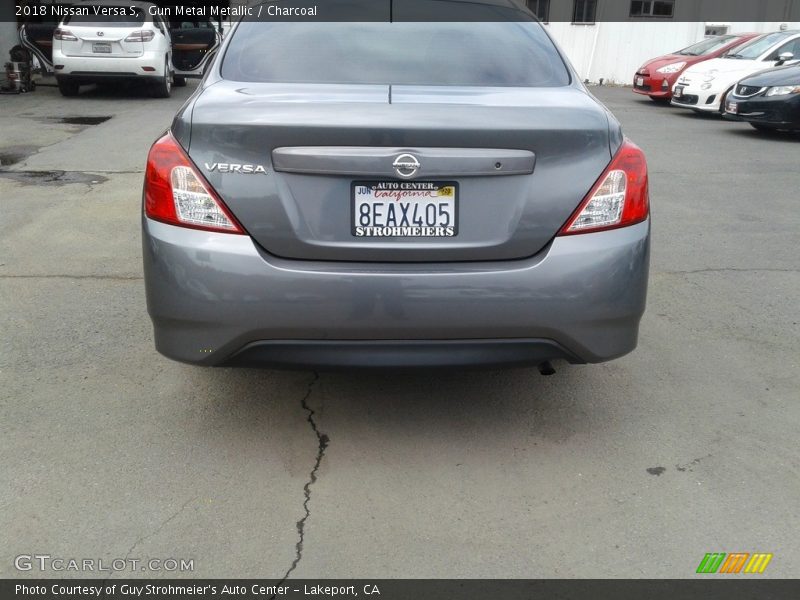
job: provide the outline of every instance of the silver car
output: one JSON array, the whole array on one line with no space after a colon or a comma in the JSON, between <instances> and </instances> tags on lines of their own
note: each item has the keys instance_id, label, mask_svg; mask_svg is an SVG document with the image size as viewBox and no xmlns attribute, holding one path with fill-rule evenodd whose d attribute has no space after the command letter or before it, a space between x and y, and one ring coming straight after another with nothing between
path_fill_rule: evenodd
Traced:
<instances>
[{"instance_id":1,"label":"silver car","mask_svg":"<svg viewBox=\"0 0 800 600\"><path fill-rule=\"evenodd\" d=\"M507 4L514 17L504 20L403 21L333 22L300 19L288 22L241 21L232 30L202 83L149 153L144 187L143 248L147 302L158 351L175 360L200 365L256 365L305 368L542 365L553 359L592 364L621 356L635 349L647 291L650 228L647 167L642 151L623 136L619 123L588 91L541 24L515 4Z\"/></svg>"}]
</instances>

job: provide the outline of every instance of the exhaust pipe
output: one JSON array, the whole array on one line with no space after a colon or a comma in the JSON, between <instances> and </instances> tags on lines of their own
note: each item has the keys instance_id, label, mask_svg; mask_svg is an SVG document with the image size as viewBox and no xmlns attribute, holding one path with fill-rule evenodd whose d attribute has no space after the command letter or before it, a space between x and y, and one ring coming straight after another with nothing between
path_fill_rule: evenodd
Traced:
<instances>
[{"instance_id":1,"label":"exhaust pipe","mask_svg":"<svg viewBox=\"0 0 800 600\"><path fill-rule=\"evenodd\" d=\"M541 375L545 376L549 376L555 374L556 372L552 365L549 361L544 361L538 364L538 368Z\"/></svg>"}]
</instances>

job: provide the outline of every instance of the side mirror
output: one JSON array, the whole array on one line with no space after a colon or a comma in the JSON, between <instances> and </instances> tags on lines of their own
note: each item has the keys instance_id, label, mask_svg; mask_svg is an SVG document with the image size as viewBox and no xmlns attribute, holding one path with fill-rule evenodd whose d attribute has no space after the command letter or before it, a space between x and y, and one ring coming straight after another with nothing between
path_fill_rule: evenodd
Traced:
<instances>
[{"instance_id":1,"label":"side mirror","mask_svg":"<svg viewBox=\"0 0 800 600\"><path fill-rule=\"evenodd\" d=\"M791 52L783 52L785 53L781 53L778 57L778 61L775 66L781 65L793 59L795 55Z\"/></svg>"}]
</instances>

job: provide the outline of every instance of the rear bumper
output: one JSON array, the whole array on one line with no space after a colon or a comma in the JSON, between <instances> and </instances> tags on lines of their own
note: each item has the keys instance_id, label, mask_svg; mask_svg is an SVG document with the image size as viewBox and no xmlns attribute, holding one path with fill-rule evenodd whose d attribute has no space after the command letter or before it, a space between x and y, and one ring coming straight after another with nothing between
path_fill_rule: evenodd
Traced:
<instances>
[{"instance_id":1,"label":"rear bumper","mask_svg":"<svg viewBox=\"0 0 800 600\"><path fill-rule=\"evenodd\" d=\"M54 49L53 54L53 64L57 78L65 78L87 80L91 79L122 78L133 79L159 77L164 77L164 55L154 52L146 52L140 56L131 56L119 57L99 55L95 56L66 56L60 50ZM150 67L156 71L145 71L142 67Z\"/></svg>"},{"instance_id":2,"label":"rear bumper","mask_svg":"<svg viewBox=\"0 0 800 600\"><path fill-rule=\"evenodd\" d=\"M606 361L628 353L636 347L639 322L645 307L649 261L649 222L611 231L556 238L544 251L526 260L478 263L354 263L287 260L266 254L247 236L211 233L171 226L143 218L143 257L148 309L153 322L157 350L173 359L198 365L253 364L306 367L343 366L373 366L396 367L529 364L560 357L575 363Z\"/></svg>"},{"instance_id":3,"label":"rear bumper","mask_svg":"<svg viewBox=\"0 0 800 600\"><path fill-rule=\"evenodd\" d=\"M278 340L260 341L249 344L224 361L220 366L268 366L278 368L342 369L355 367L382 369L415 368L498 367L533 365L558 358L574 363L585 362L552 340L540 339L481 339L477 340L342 340L336 341L314 340Z\"/></svg>"},{"instance_id":4,"label":"rear bumper","mask_svg":"<svg viewBox=\"0 0 800 600\"><path fill-rule=\"evenodd\" d=\"M136 81L147 82L154 82L162 78L151 73L147 74L139 74L132 72L78 72L64 75L56 73L56 81L74 82L79 84L102 83L110 83Z\"/></svg>"}]
</instances>

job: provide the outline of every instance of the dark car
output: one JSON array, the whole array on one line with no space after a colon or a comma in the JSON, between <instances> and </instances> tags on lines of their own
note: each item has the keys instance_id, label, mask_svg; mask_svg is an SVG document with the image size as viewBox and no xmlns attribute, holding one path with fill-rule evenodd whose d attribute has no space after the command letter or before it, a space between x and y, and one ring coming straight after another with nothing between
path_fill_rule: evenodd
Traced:
<instances>
[{"instance_id":1,"label":"dark car","mask_svg":"<svg viewBox=\"0 0 800 600\"><path fill-rule=\"evenodd\" d=\"M745 78L738 82L726 103L724 116L729 119L749 122L751 126L759 130L779 130L800 131L800 64L766 70Z\"/></svg>"}]
</instances>

